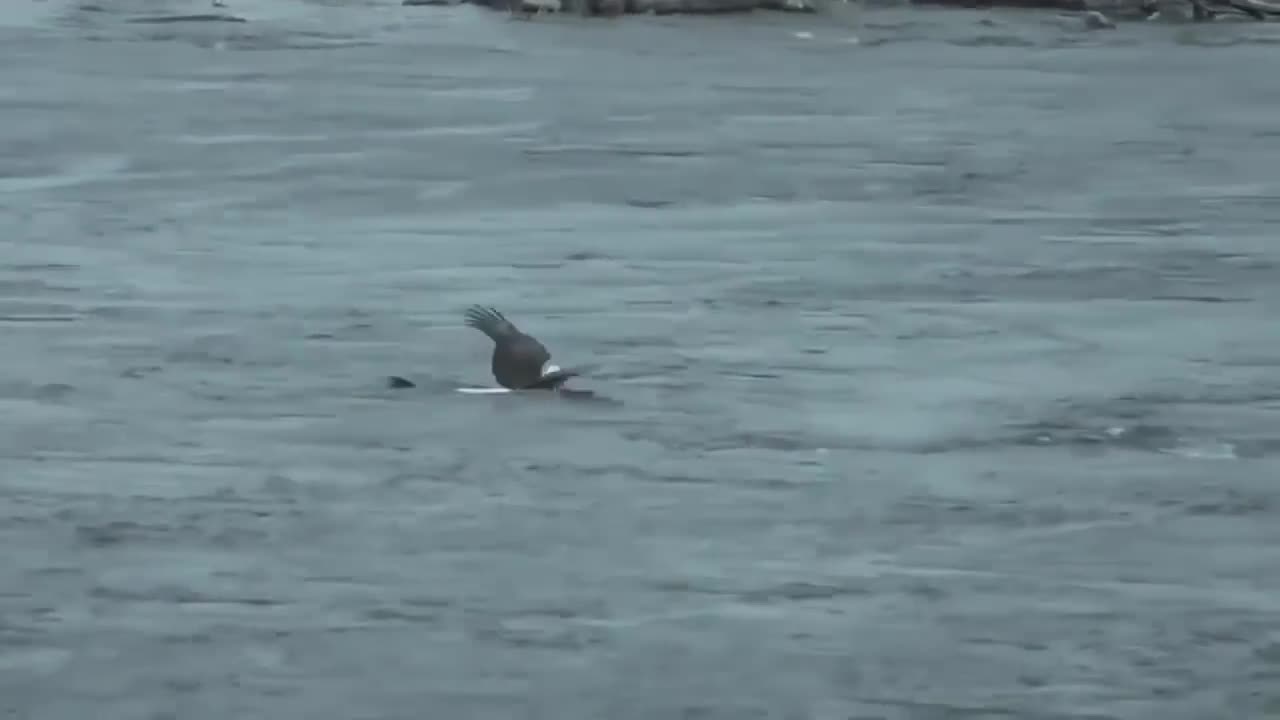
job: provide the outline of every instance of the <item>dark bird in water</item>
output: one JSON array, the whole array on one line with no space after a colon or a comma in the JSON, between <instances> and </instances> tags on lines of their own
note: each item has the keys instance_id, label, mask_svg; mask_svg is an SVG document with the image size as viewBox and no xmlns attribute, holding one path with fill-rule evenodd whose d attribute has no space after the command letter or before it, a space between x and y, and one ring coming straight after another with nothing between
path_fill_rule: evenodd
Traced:
<instances>
[{"instance_id":1,"label":"dark bird in water","mask_svg":"<svg viewBox=\"0 0 1280 720\"><path fill-rule=\"evenodd\" d=\"M557 389L570 378L579 375L578 371L563 369L550 363L550 353L537 339L522 332L494 308L474 305L465 312L465 324L481 331L495 343L491 363L492 372L496 381L502 386L513 390L536 389Z\"/></svg>"}]
</instances>

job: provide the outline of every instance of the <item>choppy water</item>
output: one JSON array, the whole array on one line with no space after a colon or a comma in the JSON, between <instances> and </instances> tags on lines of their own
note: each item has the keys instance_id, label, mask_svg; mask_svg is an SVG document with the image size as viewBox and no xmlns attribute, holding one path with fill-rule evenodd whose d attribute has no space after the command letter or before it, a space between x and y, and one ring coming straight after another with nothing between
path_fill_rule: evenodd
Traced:
<instances>
[{"instance_id":1,"label":"choppy water","mask_svg":"<svg viewBox=\"0 0 1280 720\"><path fill-rule=\"evenodd\" d=\"M208 8L137 0L89 8L21 0L0 14L0 333L0 708L13 718L331 718L343 720L510 718L1263 718L1280 711L1280 278L1276 26L1131 24L1088 35L1038 14L869 9L858 33L811 17L511 21L499 13L375 3L231 2L248 23L153 24L130 20ZM457 395L452 387L488 383L488 340L460 324L469 303L494 304L547 343L557 363L597 365L581 383L604 402ZM417 390L386 390L389 374L413 377Z\"/></svg>"}]
</instances>

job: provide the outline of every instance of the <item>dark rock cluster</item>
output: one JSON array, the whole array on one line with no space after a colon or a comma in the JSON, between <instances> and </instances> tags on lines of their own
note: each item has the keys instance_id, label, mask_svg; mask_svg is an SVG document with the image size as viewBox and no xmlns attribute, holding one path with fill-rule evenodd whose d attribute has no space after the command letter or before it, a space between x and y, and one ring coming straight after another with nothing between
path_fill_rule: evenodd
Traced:
<instances>
[{"instance_id":1,"label":"dark rock cluster","mask_svg":"<svg viewBox=\"0 0 1280 720\"><path fill-rule=\"evenodd\" d=\"M591 16L613 16L625 14L717 14L742 13L763 10L787 12L822 12L828 5L846 0L402 0L405 6L450 5L466 2L501 11L530 15L542 12L565 12ZM911 0L913 4L969 8L1007 7L1093 13L1100 11L1119 17L1150 18L1160 13L1169 0ZM1174 0L1186 6L1192 20L1211 20L1229 13L1242 14L1259 20L1280 17L1280 0Z\"/></svg>"}]
</instances>

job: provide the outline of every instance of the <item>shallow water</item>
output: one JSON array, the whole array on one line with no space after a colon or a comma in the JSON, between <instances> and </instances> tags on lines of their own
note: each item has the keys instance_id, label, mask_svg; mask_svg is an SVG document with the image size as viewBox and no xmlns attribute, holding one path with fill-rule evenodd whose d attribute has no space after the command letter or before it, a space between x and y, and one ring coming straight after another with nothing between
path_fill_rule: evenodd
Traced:
<instances>
[{"instance_id":1,"label":"shallow water","mask_svg":"<svg viewBox=\"0 0 1280 720\"><path fill-rule=\"evenodd\" d=\"M0 708L19 718L816 718L1258 718L1280 711L1280 331L1280 194L1275 183L1276 25L1123 23L1117 31L1084 34L1042 13L868 9L857 31L808 16L519 21L473 8L401 8L398 4L232 0L244 23L137 23L132 20L210 11L204 3L117 1L89 11L51 0L0 9L0 330L5 336L0 392ZM453 392L488 383L488 340L460 323L471 302L494 305L549 346L558 365L596 368L572 385L596 392L595 402ZM388 390L387 375L411 377L416 389Z\"/></svg>"}]
</instances>

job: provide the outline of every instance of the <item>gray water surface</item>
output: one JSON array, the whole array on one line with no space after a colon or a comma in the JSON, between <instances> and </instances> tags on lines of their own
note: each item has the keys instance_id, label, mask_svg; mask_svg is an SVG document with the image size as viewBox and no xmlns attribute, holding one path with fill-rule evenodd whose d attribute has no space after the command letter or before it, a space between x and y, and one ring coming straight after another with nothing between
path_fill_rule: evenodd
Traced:
<instances>
[{"instance_id":1,"label":"gray water surface","mask_svg":"<svg viewBox=\"0 0 1280 720\"><path fill-rule=\"evenodd\" d=\"M444 720L1095 718L1250 720L1280 713L1280 196L1276 25L1134 23L1086 34L1048 14L868 9L856 30L816 17L545 19L526 23L474 8L403 8L394 2L230 1L245 23L133 23L209 7L134 0L89 5L19 0L0 10L0 617L0 709L10 718ZM489 341L460 322L469 303L494 305L549 346L558 364L595 366L575 387L596 391L595 400L458 395L457 386L489 385ZM411 377L414 390L387 390L386 375Z\"/></svg>"}]
</instances>

